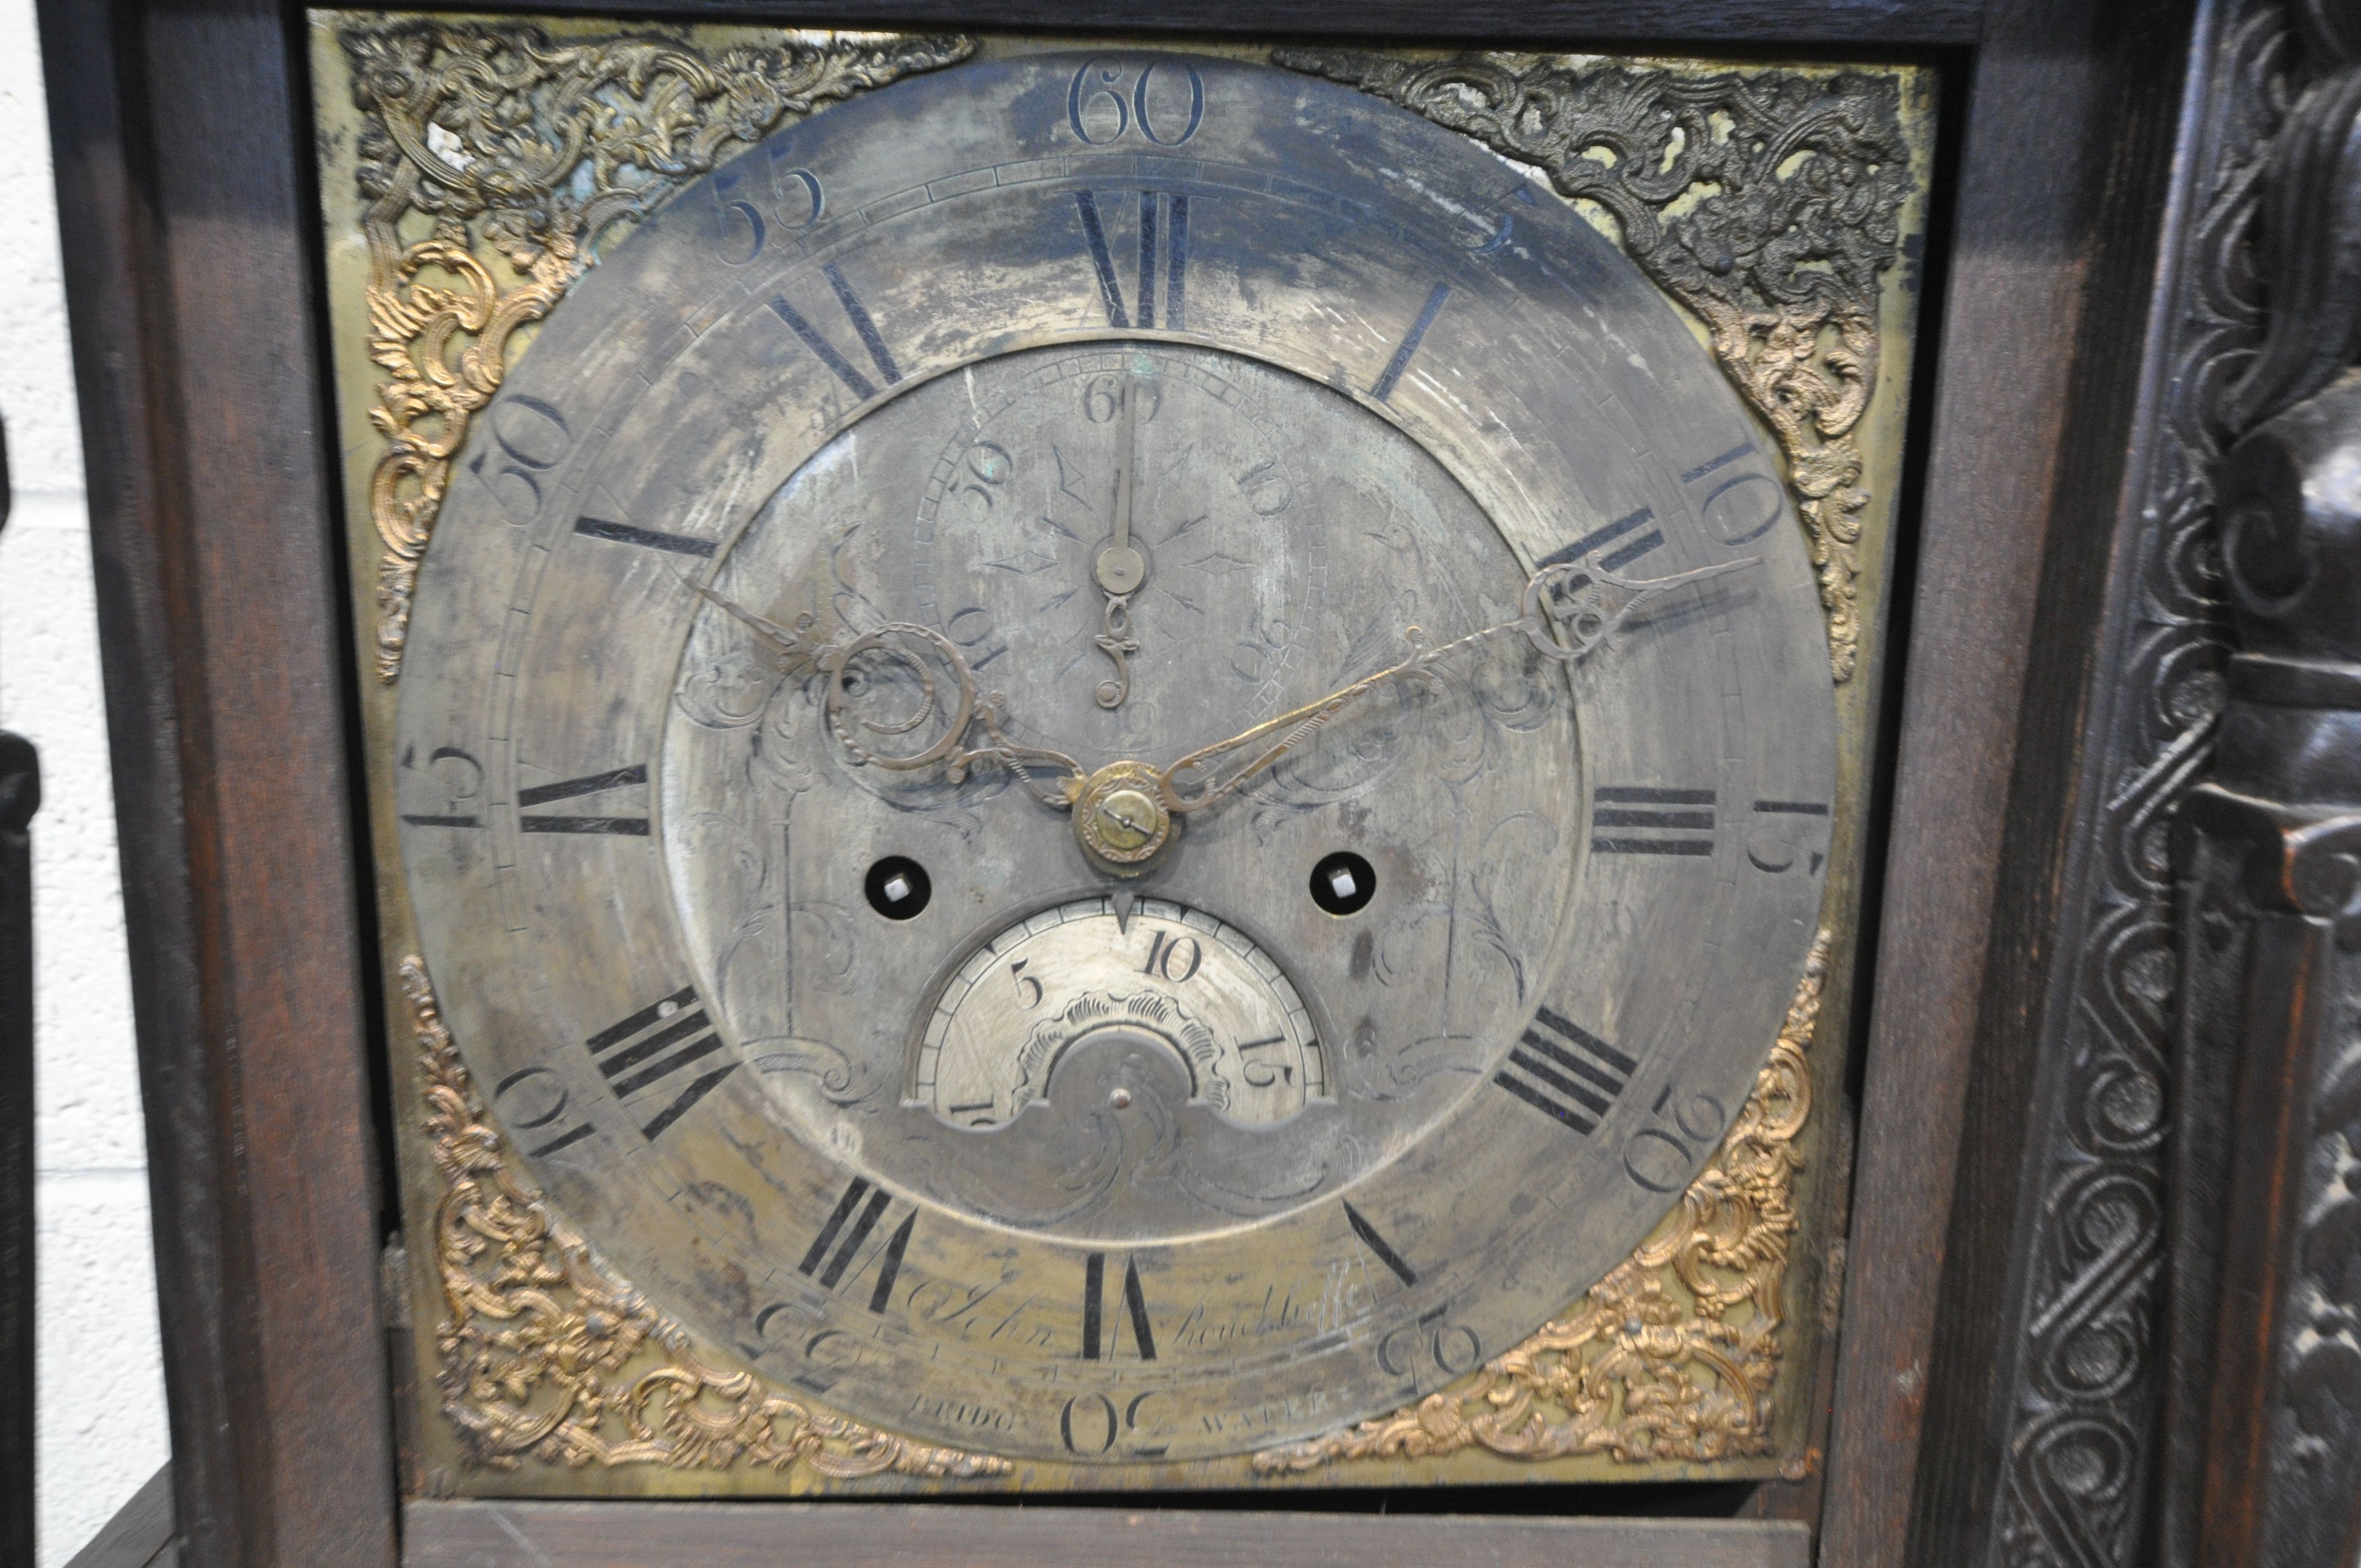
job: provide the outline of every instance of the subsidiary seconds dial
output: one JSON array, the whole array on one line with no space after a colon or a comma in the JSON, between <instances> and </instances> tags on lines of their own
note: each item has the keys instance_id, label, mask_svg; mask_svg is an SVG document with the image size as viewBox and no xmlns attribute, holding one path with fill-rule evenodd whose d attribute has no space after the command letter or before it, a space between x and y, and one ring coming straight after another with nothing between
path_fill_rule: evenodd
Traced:
<instances>
[{"instance_id":1,"label":"subsidiary seconds dial","mask_svg":"<svg viewBox=\"0 0 2361 1568\"><path fill-rule=\"evenodd\" d=\"M960 967L938 1000L917 1054L916 1093L940 1115L971 1126L993 1126L1049 1094L1056 1070L1071 1050L1102 1041L1169 1058L1185 1069L1191 1099L1246 1123L1281 1122L1326 1091L1323 1052L1305 1005L1276 960L1236 928L1198 911L1151 898L1119 914L1111 895L1063 903L994 936ZM1139 1109L1137 1091L1119 1087L1114 1112Z\"/></svg>"}]
</instances>

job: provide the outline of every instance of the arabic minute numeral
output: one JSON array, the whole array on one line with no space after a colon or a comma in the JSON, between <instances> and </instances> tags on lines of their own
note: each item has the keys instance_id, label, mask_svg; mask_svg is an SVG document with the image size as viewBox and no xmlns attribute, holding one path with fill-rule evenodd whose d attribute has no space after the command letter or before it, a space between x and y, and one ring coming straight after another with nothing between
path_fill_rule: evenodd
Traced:
<instances>
[{"instance_id":1,"label":"arabic minute numeral","mask_svg":"<svg viewBox=\"0 0 2361 1568\"><path fill-rule=\"evenodd\" d=\"M533 1158L549 1156L590 1137L596 1129L588 1120L577 1120L570 1115L570 1095L559 1075L550 1067L534 1065L509 1074L493 1088L492 1105L508 1128Z\"/></svg>"},{"instance_id":2,"label":"arabic minute numeral","mask_svg":"<svg viewBox=\"0 0 2361 1568\"><path fill-rule=\"evenodd\" d=\"M1293 1069L1291 1065L1256 1061L1247 1054L1257 1049L1285 1045L1286 1037L1282 1036L1243 1042L1235 1048L1244 1063L1242 1077L1248 1087L1266 1088L1281 1081L1292 1082Z\"/></svg>"},{"instance_id":3,"label":"arabic minute numeral","mask_svg":"<svg viewBox=\"0 0 2361 1568\"><path fill-rule=\"evenodd\" d=\"M1162 382L1153 378L1126 378L1117 372L1092 376L1082 384L1082 409L1084 418L1093 424L1108 424L1122 412L1126 399L1137 396L1142 400L1137 417L1140 423L1152 423L1160 411Z\"/></svg>"},{"instance_id":4,"label":"arabic minute numeral","mask_svg":"<svg viewBox=\"0 0 2361 1568\"><path fill-rule=\"evenodd\" d=\"M561 464L574 444L568 422L557 408L538 399L514 393L495 402L488 422L493 444L469 462L468 472L490 490L505 521L522 526L537 518L543 500L542 476Z\"/></svg>"},{"instance_id":5,"label":"arabic minute numeral","mask_svg":"<svg viewBox=\"0 0 2361 1568\"><path fill-rule=\"evenodd\" d=\"M1142 974L1158 975L1172 984L1183 984L1193 977L1202 964L1202 946L1194 937L1184 936L1174 939L1168 931L1152 931L1151 948L1142 970ZM1181 956L1185 948L1185 960Z\"/></svg>"},{"instance_id":6,"label":"arabic minute numeral","mask_svg":"<svg viewBox=\"0 0 2361 1568\"><path fill-rule=\"evenodd\" d=\"M979 673L1008 652L1008 644L995 637L996 620L990 610L972 605L954 611L943 620L943 631L951 641L961 649L971 672Z\"/></svg>"},{"instance_id":7,"label":"arabic minute numeral","mask_svg":"<svg viewBox=\"0 0 2361 1568\"><path fill-rule=\"evenodd\" d=\"M1710 1150L1728 1124L1728 1113L1717 1097L1695 1091L1675 1101L1679 1090L1668 1083L1649 1109L1650 1123L1634 1131L1625 1142L1622 1167L1631 1181L1653 1194L1667 1195L1682 1190L1703 1151Z\"/></svg>"},{"instance_id":8,"label":"arabic minute numeral","mask_svg":"<svg viewBox=\"0 0 2361 1568\"><path fill-rule=\"evenodd\" d=\"M1267 458L1239 475L1235 482L1250 509L1257 517L1269 518L1286 510L1292 501L1292 485L1276 459Z\"/></svg>"},{"instance_id":9,"label":"arabic minute numeral","mask_svg":"<svg viewBox=\"0 0 2361 1568\"><path fill-rule=\"evenodd\" d=\"M1134 74L1126 62L1094 59L1085 61L1070 82L1066 119L1070 130L1087 146L1100 147L1135 134L1155 146L1169 148L1186 144L1202 126L1205 111L1203 77L1194 66L1182 64L1179 79L1159 76L1170 69L1170 61L1150 61ZM1185 109L1176 101L1181 81L1188 90Z\"/></svg>"},{"instance_id":10,"label":"arabic minute numeral","mask_svg":"<svg viewBox=\"0 0 2361 1568\"><path fill-rule=\"evenodd\" d=\"M406 748L399 766L406 779L418 778L423 781L419 792L440 795L444 810L401 814L401 820L410 826L478 829L484 826L480 814L466 808L478 803L484 770L478 758L462 749L446 745L431 750L423 771L416 766L414 747Z\"/></svg>"},{"instance_id":11,"label":"arabic minute numeral","mask_svg":"<svg viewBox=\"0 0 2361 1568\"><path fill-rule=\"evenodd\" d=\"M1111 1396L1096 1391L1071 1397L1060 1412L1060 1432L1067 1451L1085 1458L1107 1453L1124 1433L1145 1434L1153 1423L1143 1424L1142 1409L1160 1393L1151 1390L1137 1394L1120 1407ZM1126 1445L1126 1455L1149 1459L1159 1458L1169 1453L1169 1444L1149 1445L1134 1442Z\"/></svg>"},{"instance_id":12,"label":"arabic minute numeral","mask_svg":"<svg viewBox=\"0 0 2361 1568\"><path fill-rule=\"evenodd\" d=\"M1006 485L1015 475L1015 460L1006 448L990 441L978 441L968 448L951 486L952 494L972 497L980 506L973 515L979 520L986 516L996 507L1000 487Z\"/></svg>"},{"instance_id":13,"label":"arabic minute numeral","mask_svg":"<svg viewBox=\"0 0 2361 1568\"><path fill-rule=\"evenodd\" d=\"M1019 1007L1029 1010L1038 1005L1044 998L1044 987L1038 978L1023 973L1029 960L1022 959L1013 961L1010 967L1011 979L1019 999Z\"/></svg>"},{"instance_id":14,"label":"arabic minute numeral","mask_svg":"<svg viewBox=\"0 0 2361 1568\"><path fill-rule=\"evenodd\" d=\"M1449 1302L1421 1314L1414 1323L1398 1326L1378 1340L1376 1354L1379 1368L1389 1376L1418 1381L1422 1360L1429 1363L1446 1378L1462 1376L1482 1363L1482 1344L1478 1334L1466 1325L1448 1321Z\"/></svg>"},{"instance_id":15,"label":"arabic minute numeral","mask_svg":"<svg viewBox=\"0 0 2361 1568\"><path fill-rule=\"evenodd\" d=\"M817 224L825 210L825 192L816 173L805 168L779 169L777 150L768 152L770 192L758 191L748 170L757 160L751 157L718 169L708 181L713 206L715 255L728 266L748 266L763 254L774 225L794 234Z\"/></svg>"},{"instance_id":16,"label":"arabic minute numeral","mask_svg":"<svg viewBox=\"0 0 2361 1568\"><path fill-rule=\"evenodd\" d=\"M1806 850L1795 835L1816 818L1825 823L1830 817L1830 806L1824 802L1756 799L1752 804L1756 817L1774 818L1749 836L1746 846L1747 861L1757 870L1775 875L1805 863L1808 873L1817 876L1828 861L1823 850ZM1793 827L1781 819L1795 819Z\"/></svg>"},{"instance_id":17,"label":"arabic minute numeral","mask_svg":"<svg viewBox=\"0 0 2361 1568\"><path fill-rule=\"evenodd\" d=\"M1684 486L1693 492L1701 491L1695 503L1709 532L1724 544L1735 547L1748 543L1769 531L1784 513L1784 493L1778 479L1763 471L1758 450L1751 441L1712 457L1680 476Z\"/></svg>"}]
</instances>

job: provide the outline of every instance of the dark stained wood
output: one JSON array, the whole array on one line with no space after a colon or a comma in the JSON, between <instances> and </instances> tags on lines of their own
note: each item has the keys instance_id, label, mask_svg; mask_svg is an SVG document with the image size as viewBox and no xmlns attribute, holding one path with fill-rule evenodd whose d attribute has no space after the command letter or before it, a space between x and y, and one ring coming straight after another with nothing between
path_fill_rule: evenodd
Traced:
<instances>
[{"instance_id":1,"label":"dark stained wood","mask_svg":"<svg viewBox=\"0 0 2361 1568\"><path fill-rule=\"evenodd\" d=\"M1350 1568L1474 1563L1500 1568L1809 1568L1810 1531L1795 1522L1507 1518L1458 1515L1375 1515L821 1504L581 1504L534 1502L412 1502L404 1508L402 1568L678 1568L684 1541L694 1541L697 1568L901 1568L913 1563L961 1564L964 1568L1031 1568L1045 1563L1087 1563L1093 1568Z\"/></svg>"},{"instance_id":2,"label":"dark stained wood","mask_svg":"<svg viewBox=\"0 0 2361 1568\"><path fill-rule=\"evenodd\" d=\"M1232 0L1173 0L1154 8L1110 5L1096 0L999 0L985 6L961 0L576 0L537 10L638 17L662 14L700 20L765 22L876 28L1036 28L1083 33L1205 31L1263 36L1390 38L1512 42L1523 46L1642 42L1685 46L1812 45L1875 49L1971 45L1979 39L1989 0L1378 0L1374 4L1342 5L1332 0L1273 0L1247 6ZM472 0L442 0L404 9L482 11Z\"/></svg>"},{"instance_id":3,"label":"dark stained wood","mask_svg":"<svg viewBox=\"0 0 2361 1568\"><path fill-rule=\"evenodd\" d=\"M65 1566L69 1568L176 1568L178 1557L173 1527L171 1466L168 1464L158 1471Z\"/></svg>"},{"instance_id":4,"label":"dark stained wood","mask_svg":"<svg viewBox=\"0 0 2361 1568\"><path fill-rule=\"evenodd\" d=\"M40 8L86 456L146 1110L178 1517L185 1563L314 1568L392 1562L391 1463L374 1286L377 1245L355 887L330 520L309 293L313 244L301 215L309 167L282 16L271 4L157 6L67 2Z\"/></svg>"},{"instance_id":5,"label":"dark stained wood","mask_svg":"<svg viewBox=\"0 0 2361 1568\"><path fill-rule=\"evenodd\" d=\"M2140 379L2161 170L2154 151L2172 124L2189 17L2180 5L2147 8L2137 28L2114 5L2014 0L1996 9L1972 78L1946 316L1934 352L1942 356L1908 660L1861 1123L1862 1130L1822 1563L1847 1565L1903 1562L1915 1492L1931 1489L1954 1503L1953 1467L1993 1467L1982 1396L2000 1350L1992 1334L2016 1188L2026 1086L2038 1040L2057 861L2072 793L2097 596L2109 586L2106 532L2083 520L2110 516ZM1973 1519L1940 1511L1945 1528L1921 1531L1912 1561L1955 1563L1979 1535ZM1929 1412L1930 1376L1946 1379Z\"/></svg>"},{"instance_id":6,"label":"dark stained wood","mask_svg":"<svg viewBox=\"0 0 2361 1568\"><path fill-rule=\"evenodd\" d=\"M2352 610L2361 582L2361 507L2345 480L2361 455L2361 311L2344 258L2361 223L2361 165L2348 152L2361 120L2361 37L2301 27L2280 55L2293 101L2261 161L2268 239L2255 250L2267 309L2260 344L2222 400L2222 424L2239 438L2213 469L2224 598L2235 643L2209 777L2191 792L2181 817L2176 860L2182 890L2180 1079L2185 1112L2175 1130L2163 1475L2155 1558L2168 1568L2346 1568L2361 1538L2361 1351L2353 1332L2361 1266L2361 1201L2349 1177L2361 1140L2361 628Z\"/></svg>"},{"instance_id":7,"label":"dark stained wood","mask_svg":"<svg viewBox=\"0 0 2361 1568\"><path fill-rule=\"evenodd\" d=\"M2174 891L2164 851L2166 828L2202 762L2220 697L2218 590L2206 553L2216 528L2209 485L2221 391L2252 346L2242 251L2276 7L2207 0L2181 25L2127 36L2125 131L2096 221L2087 310L2064 446L2077 455L2052 499L2038 645L2028 676L1992 966L1966 1117L1971 1135L1955 1189L1914 1540L1916 1561L2003 1563L2059 1556L2091 1562L2152 1562L2148 1508L2181 1484L2158 1478L2156 1413L2168 1370L2161 1342L2167 1150L2205 1114L2204 1084L2171 1071Z\"/></svg>"}]
</instances>

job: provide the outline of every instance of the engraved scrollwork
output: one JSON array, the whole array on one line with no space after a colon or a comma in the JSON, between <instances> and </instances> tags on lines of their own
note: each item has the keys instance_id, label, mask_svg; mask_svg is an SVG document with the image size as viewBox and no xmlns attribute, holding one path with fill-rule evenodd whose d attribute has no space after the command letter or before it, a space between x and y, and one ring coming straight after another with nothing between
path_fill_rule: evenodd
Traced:
<instances>
[{"instance_id":1,"label":"engraved scrollwork","mask_svg":"<svg viewBox=\"0 0 2361 1568\"><path fill-rule=\"evenodd\" d=\"M351 26L339 32L365 125L358 167L368 259L369 357L386 373L369 418L385 444L368 484L370 513L382 542L378 587L377 667L383 680L399 675L417 569L471 420L500 389L519 329L544 317L592 262L602 236L781 124L866 89L966 58L974 43L965 37L779 32L776 44L708 49L677 36L648 34L563 42L532 24L407 20Z\"/></svg>"},{"instance_id":2,"label":"engraved scrollwork","mask_svg":"<svg viewBox=\"0 0 2361 1568\"><path fill-rule=\"evenodd\" d=\"M1655 1234L1563 1315L1466 1379L1389 1416L1255 1455L1255 1469L1265 1474L1305 1472L1347 1459L1437 1457L1474 1447L1523 1462L1603 1453L1621 1464L1725 1459L1770 1453L1772 1394L1781 1352L1782 1299L1791 1241L1800 1223L1793 1205L1794 1177L1804 1162L1797 1142L1812 1106L1807 1061L1833 939L1825 929L1817 938L1777 1042L1720 1148Z\"/></svg>"},{"instance_id":3,"label":"engraved scrollwork","mask_svg":"<svg viewBox=\"0 0 2361 1568\"><path fill-rule=\"evenodd\" d=\"M1858 661L1857 548L1868 498L1855 431L1876 389L1881 276L1900 260L1899 215L1913 185L1895 79L1869 72L1695 71L1558 57L1488 53L1425 62L1357 51L1283 48L1271 57L1278 65L1345 82L1409 108L1543 172L1562 197L1602 210L1615 223L1623 248L1648 276L1705 321L1721 367L1782 442L1828 620L1833 679L1848 681Z\"/></svg>"},{"instance_id":4,"label":"engraved scrollwork","mask_svg":"<svg viewBox=\"0 0 2361 1568\"><path fill-rule=\"evenodd\" d=\"M471 1465L513 1471L528 1458L574 1466L648 1464L722 1471L742 1464L784 1472L800 1464L830 1480L894 1473L942 1479L1007 1475L1005 1459L920 1443L846 1419L780 1392L752 1372L710 1365L684 1326L654 1308L521 1179L487 1117L437 1004L423 959L408 956L399 969L424 1087L424 1127L444 1190L434 1214L433 1256L444 1309L435 1327L444 1409Z\"/></svg>"}]
</instances>

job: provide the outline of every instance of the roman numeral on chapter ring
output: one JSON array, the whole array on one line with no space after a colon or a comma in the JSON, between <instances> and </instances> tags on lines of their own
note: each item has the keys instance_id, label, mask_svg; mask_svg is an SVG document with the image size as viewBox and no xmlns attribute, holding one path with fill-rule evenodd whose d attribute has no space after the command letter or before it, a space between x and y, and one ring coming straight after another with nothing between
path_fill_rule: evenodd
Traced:
<instances>
[{"instance_id":1,"label":"roman numeral on chapter ring","mask_svg":"<svg viewBox=\"0 0 2361 1568\"><path fill-rule=\"evenodd\" d=\"M796 1267L798 1273L815 1278L823 1290L834 1290L858 1259L863 1246L891 1206L893 1195L882 1186L874 1187L864 1178L853 1179ZM916 1225L917 1211L914 1207L888 1239L878 1259L878 1275L866 1305L873 1314L885 1312Z\"/></svg>"},{"instance_id":2,"label":"roman numeral on chapter ring","mask_svg":"<svg viewBox=\"0 0 2361 1568\"><path fill-rule=\"evenodd\" d=\"M1081 1357L1087 1360L1112 1359L1118 1335L1113 1330L1103 1335L1105 1254L1094 1251L1086 1255ZM1126 1257L1121 1299L1141 1361L1157 1360L1156 1348L1136 1262Z\"/></svg>"},{"instance_id":3,"label":"roman numeral on chapter ring","mask_svg":"<svg viewBox=\"0 0 2361 1568\"><path fill-rule=\"evenodd\" d=\"M1653 786L1603 786L1597 791L1594 803L1591 848L1594 853L1708 857L1714 852L1715 791Z\"/></svg>"},{"instance_id":4,"label":"roman numeral on chapter ring","mask_svg":"<svg viewBox=\"0 0 2361 1568\"><path fill-rule=\"evenodd\" d=\"M1378 402L1388 402L1452 291L1451 284L1438 281L1433 287L1419 314L1370 389L1370 396Z\"/></svg>"},{"instance_id":5,"label":"roman numeral on chapter ring","mask_svg":"<svg viewBox=\"0 0 2361 1568\"><path fill-rule=\"evenodd\" d=\"M772 297L769 306L815 356L861 400L876 397L879 389L782 294ZM836 264L830 263L821 269L845 316L876 369L887 385L898 383L904 376L870 313Z\"/></svg>"},{"instance_id":6,"label":"roman numeral on chapter ring","mask_svg":"<svg viewBox=\"0 0 2361 1568\"><path fill-rule=\"evenodd\" d=\"M698 557L710 557L718 547L715 541L642 528L627 523L595 518L586 514L577 519L573 531L576 534L589 538Z\"/></svg>"},{"instance_id":7,"label":"roman numeral on chapter ring","mask_svg":"<svg viewBox=\"0 0 2361 1568\"><path fill-rule=\"evenodd\" d=\"M1644 506L1581 536L1540 559L1540 566L1569 565L1605 549L1597 565L1608 572L1618 572L1664 543L1664 536L1655 523L1653 510Z\"/></svg>"},{"instance_id":8,"label":"roman numeral on chapter ring","mask_svg":"<svg viewBox=\"0 0 2361 1568\"><path fill-rule=\"evenodd\" d=\"M672 1092L640 1130L653 1142L738 1069L734 1059L692 1071L724 1046L691 985L646 1006L587 1039L588 1053L618 1100L628 1101L648 1090L663 1086Z\"/></svg>"},{"instance_id":9,"label":"roman numeral on chapter ring","mask_svg":"<svg viewBox=\"0 0 2361 1568\"><path fill-rule=\"evenodd\" d=\"M1077 213L1098 281L1110 326L1119 330L1154 330L1159 324L1159 275L1162 271L1164 330L1186 331L1186 281L1190 253L1190 197L1180 193L1137 192L1139 236L1137 294L1128 309L1096 191L1075 192Z\"/></svg>"},{"instance_id":10,"label":"roman numeral on chapter ring","mask_svg":"<svg viewBox=\"0 0 2361 1568\"><path fill-rule=\"evenodd\" d=\"M1579 1135L1591 1135L1627 1086L1638 1065L1631 1057L1543 1005L1510 1052L1508 1065L1496 1072L1494 1081L1502 1089Z\"/></svg>"},{"instance_id":11,"label":"roman numeral on chapter ring","mask_svg":"<svg viewBox=\"0 0 2361 1568\"><path fill-rule=\"evenodd\" d=\"M1348 1224L1363 1244L1407 1287L1417 1285L1418 1276L1414 1269L1391 1245L1365 1216L1348 1201L1343 1201L1342 1206Z\"/></svg>"},{"instance_id":12,"label":"roman numeral on chapter ring","mask_svg":"<svg viewBox=\"0 0 2361 1568\"><path fill-rule=\"evenodd\" d=\"M522 815L528 808L646 784L648 772L644 764L633 765L520 791L517 796L520 830L536 833L596 834L647 837L650 831L650 819L644 816L612 816L550 813L535 816Z\"/></svg>"}]
</instances>

